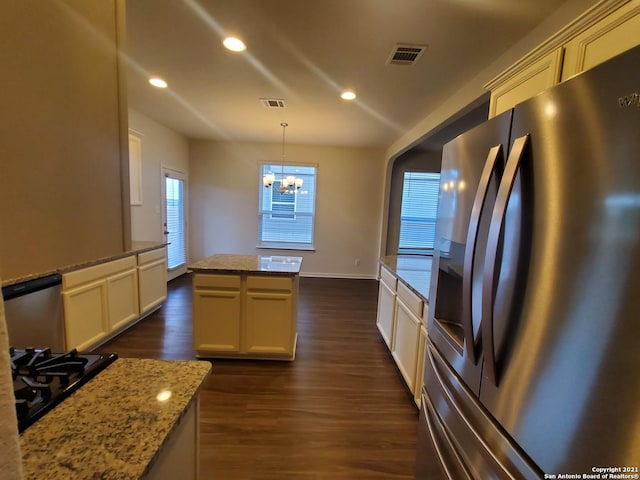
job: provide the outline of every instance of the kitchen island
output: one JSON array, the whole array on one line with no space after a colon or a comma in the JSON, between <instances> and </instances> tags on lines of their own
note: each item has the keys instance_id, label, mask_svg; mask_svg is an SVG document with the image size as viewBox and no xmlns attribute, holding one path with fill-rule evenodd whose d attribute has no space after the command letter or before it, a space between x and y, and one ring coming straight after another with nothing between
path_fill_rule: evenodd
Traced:
<instances>
[{"instance_id":1,"label":"kitchen island","mask_svg":"<svg viewBox=\"0 0 640 480\"><path fill-rule=\"evenodd\" d=\"M104 479L198 479L198 424L199 390L211 369L210 362L194 361L168 361L145 359L119 359L22 433L20 439L25 479L50 478L74 480L97 478Z\"/></svg>"},{"instance_id":2,"label":"kitchen island","mask_svg":"<svg viewBox=\"0 0 640 480\"><path fill-rule=\"evenodd\" d=\"M189 269L194 272L193 283L193 309L194 349L199 357L210 358L214 357L289 360L294 360L297 341L297 312L299 275L302 257L247 255L217 254L190 265Z\"/></svg>"}]
</instances>

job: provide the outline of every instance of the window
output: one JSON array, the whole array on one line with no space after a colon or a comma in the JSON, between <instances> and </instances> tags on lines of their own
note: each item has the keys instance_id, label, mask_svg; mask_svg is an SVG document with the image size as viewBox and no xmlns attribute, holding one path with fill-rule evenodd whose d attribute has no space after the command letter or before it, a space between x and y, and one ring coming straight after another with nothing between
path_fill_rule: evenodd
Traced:
<instances>
[{"instance_id":1,"label":"window","mask_svg":"<svg viewBox=\"0 0 640 480\"><path fill-rule=\"evenodd\" d=\"M435 226L437 214L440 174L428 172L404 172L401 208L399 247L398 253L413 253L432 254L435 240Z\"/></svg>"},{"instance_id":2,"label":"window","mask_svg":"<svg viewBox=\"0 0 640 480\"><path fill-rule=\"evenodd\" d=\"M267 248L304 249L312 249L314 236L315 193L316 189L316 166L269 164L263 164L261 168L259 201L259 246ZM294 193L280 191L280 177L292 175L303 180L303 186ZM270 188L264 188L262 178L268 173L275 173L276 179Z\"/></svg>"}]
</instances>

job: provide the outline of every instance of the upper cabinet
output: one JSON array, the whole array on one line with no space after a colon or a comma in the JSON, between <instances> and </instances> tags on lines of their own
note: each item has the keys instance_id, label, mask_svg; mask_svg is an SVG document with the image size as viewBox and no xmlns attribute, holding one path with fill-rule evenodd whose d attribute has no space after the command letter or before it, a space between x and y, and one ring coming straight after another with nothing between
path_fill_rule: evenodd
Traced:
<instances>
[{"instance_id":1,"label":"upper cabinet","mask_svg":"<svg viewBox=\"0 0 640 480\"><path fill-rule=\"evenodd\" d=\"M562 48L558 48L551 52L520 71L508 80L494 89L491 94L489 113L489 119L511 108L517 104L543 91L559 82L562 68Z\"/></svg>"},{"instance_id":2,"label":"upper cabinet","mask_svg":"<svg viewBox=\"0 0 640 480\"><path fill-rule=\"evenodd\" d=\"M640 0L605 0L600 2L485 86L491 93L489 112L489 118L496 116L544 90L581 72L587 70L620 53L640 44Z\"/></svg>"},{"instance_id":3,"label":"upper cabinet","mask_svg":"<svg viewBox=\"0 0 640 480\"><path fill-rule=\"evenodd\" d=\"M633 0L610 14L600 21L588 28L566 43L564 50L564 57L561 81L566 80L575 75L591 68L614 56L640 44L640 0Z\"/></svg>"}]
</instances>

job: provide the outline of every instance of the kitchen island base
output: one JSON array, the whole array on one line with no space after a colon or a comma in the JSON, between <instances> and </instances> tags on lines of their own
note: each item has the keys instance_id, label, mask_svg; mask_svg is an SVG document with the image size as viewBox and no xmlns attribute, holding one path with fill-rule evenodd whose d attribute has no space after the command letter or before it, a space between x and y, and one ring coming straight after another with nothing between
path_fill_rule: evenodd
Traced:
<instances>
[{"instance_id":1,"label":"kitchen island base","mask_svg":"<svg viewBox=\"0 0 640 480\"><path fill-rule=\"evenodd\" d=\"M193 292L194 349L198 358L234 358L280 360L294 360L297 342L297 313L300 258L296 257L270 257L226 255L215 255L192 266L194 273Z\"/></svg>"}]
</instances>

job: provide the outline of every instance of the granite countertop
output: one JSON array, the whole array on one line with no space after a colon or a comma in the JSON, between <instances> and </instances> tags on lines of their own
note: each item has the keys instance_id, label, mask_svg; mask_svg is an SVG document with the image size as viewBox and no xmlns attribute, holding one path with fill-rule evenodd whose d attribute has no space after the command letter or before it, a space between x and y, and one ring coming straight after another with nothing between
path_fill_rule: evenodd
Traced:
<instances>
[{"instance_id":1,"label":"granite countertop","mask_svg":"<svg viewBox=\"0 0 640 480\"><path fill-rule=\"evenodd\" d=\"M166 242L146 241L136 241L132 243L131 249L113 255L71 265L64 266L57 269L48 271L35 273L21 277L10 279L4 279L1 286L3 287L43 277L54 274L62 274L88 267L130 256L165 247L167 244Z\"/></svg>"},{"instance_id":2,"label":"granite countertop","mask_svg":"<svg viewBox=\"0 0 640 480\"><path fill-rule=\"evenodd\" d=\"M389 256L384 256L380 258L380 263L392 272L406 285L415 293L421 297L428 303L432 264L432 257L419 255L393 255Z\"/></svg>"},{"instance_id":3,"label":"granite countertop","mask_svg":"<svg viewBox=\"0 0 640 480\"><path fill-rule=\"evenodd\" d=\"M303 258L292 256L273 256L251 255L217 254L189 265L189 269L195 272L202 273L211 273L215 272L230 273L253 273L283 275L299 274Z\"/></svg>"},{"instance_id":4,"label":"granite countertop","mask_svg":"<svg viewBox=\"0 0 640 480\"><path fill-rule=\"evenodd\" d=\"M144 359L119 359L107 368L22 433L20 437L25 479L47 478L66 479L138 479L145 475L156 459L156 455L195 398L211 369L211 363L204 361L171 361ZM165 400L159 395L170 391L169 397Z\"/></svg>"}]
</instances>

